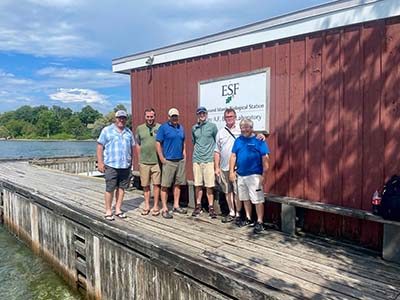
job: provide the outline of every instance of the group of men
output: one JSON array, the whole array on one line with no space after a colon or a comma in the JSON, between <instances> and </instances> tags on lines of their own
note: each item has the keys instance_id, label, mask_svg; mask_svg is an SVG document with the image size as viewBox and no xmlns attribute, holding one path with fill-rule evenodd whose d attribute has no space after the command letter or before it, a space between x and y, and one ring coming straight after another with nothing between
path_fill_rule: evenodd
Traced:
<instances>
[{"instance_id":1,"label":"group of men","mask_svg":"<svg viewBox=\"0 0 400 300\"><path fill-rule=\"evenodd\" d=\"M168 112L168 121L162 124L156 123L156 112L152 107L144 111L145 122L136 128L135 137L126 125L127 115L125 111L116 111L115 123L103 129L98 139L97 154L99 172L105 172L106 187L105 200L105 218L110 221L114 220L114 216L121 218L127 218L121 208L124 190L128 187L134 152L136 154L139 165L140 180L143 187L145 205L141 214L157 216L161 213L163 218L172 219L174 213L186 214L187 210L179 205L181 186L186 184L186 145L184 128L179 122L179 111L172 107ZM205 188L208 204L209 218L217 218L214 207L214 189L216 182L225 194L230 213L223 218L222 222L234 222L239 226L254 224L254 232L257 233L263 230L264 202L263 186L269 166L269 150L263 134L255 135L253 128L253 122L249 119L242 119L238 128L236 124L236 111L228 107L224 113L225 127L218 130L216 125L208 120L208 113L206 107L199 107L196 111L197 123L193 125L191 132L194 148L192 157L196 204L191 216L196 217L202 213L203 186ZM174 200L172 211L169 211L167 204L169 190L171 186ZM251 221L252 204L255 204L257 216L255 224ZM150 184L153 184L153 207L150 208ZM241 220L240 213L244 205L246 218ZM114 215L112 211L112 203L114 195L116 200ZM161 210L159 206L159 198L161 198Z\"/></svg>"}]
</instances>

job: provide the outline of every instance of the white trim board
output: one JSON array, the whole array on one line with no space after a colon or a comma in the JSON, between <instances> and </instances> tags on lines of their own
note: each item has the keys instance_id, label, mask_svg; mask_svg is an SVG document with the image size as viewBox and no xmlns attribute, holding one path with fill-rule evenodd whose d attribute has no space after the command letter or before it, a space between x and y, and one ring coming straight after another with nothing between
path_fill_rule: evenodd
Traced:
<instances>
[{"instance_id":1,"label":"white trim board","mask_svg":"<svg viewBox=\"0 0 400 300\"><path fill-rule=\"evenodd\" d=\"M392 17L400 15L400 0L342 0L332 2L304 10L252 24L235 29L197 39L116 59L112 60L112 72L129 74L131 70L147 66L152 65L176 61L230 50L301 35L370 21Z\"/></svg>"}]
</instances>

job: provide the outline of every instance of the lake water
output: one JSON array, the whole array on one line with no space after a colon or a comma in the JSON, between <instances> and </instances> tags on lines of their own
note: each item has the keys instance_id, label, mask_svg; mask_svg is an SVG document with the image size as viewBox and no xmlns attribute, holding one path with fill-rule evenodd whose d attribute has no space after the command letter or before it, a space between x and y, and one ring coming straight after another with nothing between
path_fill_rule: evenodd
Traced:
<instances>
[{"instance_id":1,"label":"lake water","mask_svg":"<svg viewBox=\"0 0 400 300\"><path fill-rule=\"evenodd\" d=\"M94 141L16 141L12 141L0 141L0 158L33 158L44 157L65 156L88 155L96 155L96 147L97 143Z\"/></svg>"},{"instance_id":2,"label":"lake water","mask_svg":"<svg viewBox=\"0 0 400 300\"><path fill-rule=\"evenodd\" d=\"M0 224L0 299L15 300L81 300L80 296L69 288L66 284L52 269L52 268L39 257L35 256L27 246L12 235ZM84 141L80 142L60 141L55 142L45 141L0 141L0 159L21 158L30 158L83 155L95 155L96 147L96 142L92 141L88 142Z\"/></svg>"}]
</instances>

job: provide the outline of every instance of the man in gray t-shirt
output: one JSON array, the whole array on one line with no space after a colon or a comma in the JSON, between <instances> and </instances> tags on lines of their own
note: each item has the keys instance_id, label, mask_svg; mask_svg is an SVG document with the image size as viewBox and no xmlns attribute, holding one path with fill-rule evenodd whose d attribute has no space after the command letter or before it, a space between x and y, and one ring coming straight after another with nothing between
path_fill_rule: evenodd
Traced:
<instances>
[{"instance_id":1,"label":"man in gray t-shirt","mask_svg":"<svg viewBox=\"0 0 400 300\"><path fill-rule=\"evenodd\" d=\"M215 184L214 161L215 138L217 134L218 130L215 124L207 121L208 115L206 107L199 107L196 112L199 121L192 127L192 139L194 146L193 159L192 157L193 165L194 182L196 193L196 207L191 216L197 216L202 212L201 203L203 192L203 183L206 188L209 210L209 218L216 218L216 215L213 204L214 200L213 189Z\"/></svg>"}]
</instances>

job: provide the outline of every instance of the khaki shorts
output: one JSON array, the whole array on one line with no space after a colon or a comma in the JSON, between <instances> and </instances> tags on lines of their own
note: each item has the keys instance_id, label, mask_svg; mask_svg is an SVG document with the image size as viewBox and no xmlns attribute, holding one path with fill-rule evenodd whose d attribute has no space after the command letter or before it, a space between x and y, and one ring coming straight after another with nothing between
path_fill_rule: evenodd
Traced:
<instances>
[{"instance_id":1,"label":"khaki shorts","mask_svg":"<svg viewBox=\"0 0 400 300\"><path fill-rule=\"evenodd\" d=\"M237 182L236 180L233 184L229 179L229 171L222 171L222 169L220 175L217 179L218 182L221 188L221 191L225 193L225 194L233 192L234 193L237 195L238 193L238 189Z\"/></svg>"},{"instance_id":2,"label":"khaki shorts","mask_svg":"<svg viewBox=\"0 0 400 300\"><path fill-rule=\"evenodd\" d=\"M203 182L205 187L209 187L210 188L215 186L214 162L208 162L206 163L193 163L194 185L197 186L203 186Z\"/></svg>"},{"instance_id":3,"label":"khaki shorts","mask_svg":"<svg viewBox=\"0 0 400 300\"><path fill-rule=\"evenodd\" d=\"M160 185L161 183L161 170L159 164L141 164L140 162L139 166L140 178L142 187L146 187L150 185L151 181L155 185Z\"/></svg>"},{"instance_id":4,"label":"khaki shorts","mask_svg":"<svg viewBox=\"0 0 400 300\"><path fill-rule=\"evenodd\" d=\"M238 189L239 195L238 193L239 199L240 201L244 201L249 200L254 204L264 203L264 195L260 180L261 179L261 175L254 174L256 175L242 176L238 176Z\"/></svg>"},{"instance_id":5,"label":"khaki shorts","mask_svg":"<svg viewBox=\"0 0 400 300\"><path fill-rule=\"evenodd\" d=\"M186 160L183 159L179 161L171 161L167 160L165 164L162 165L162 169L161 186L170 188L172 184L177 185L185 185L186 183L186 171L185 166Z\"/></svg>"}]
</instances>

